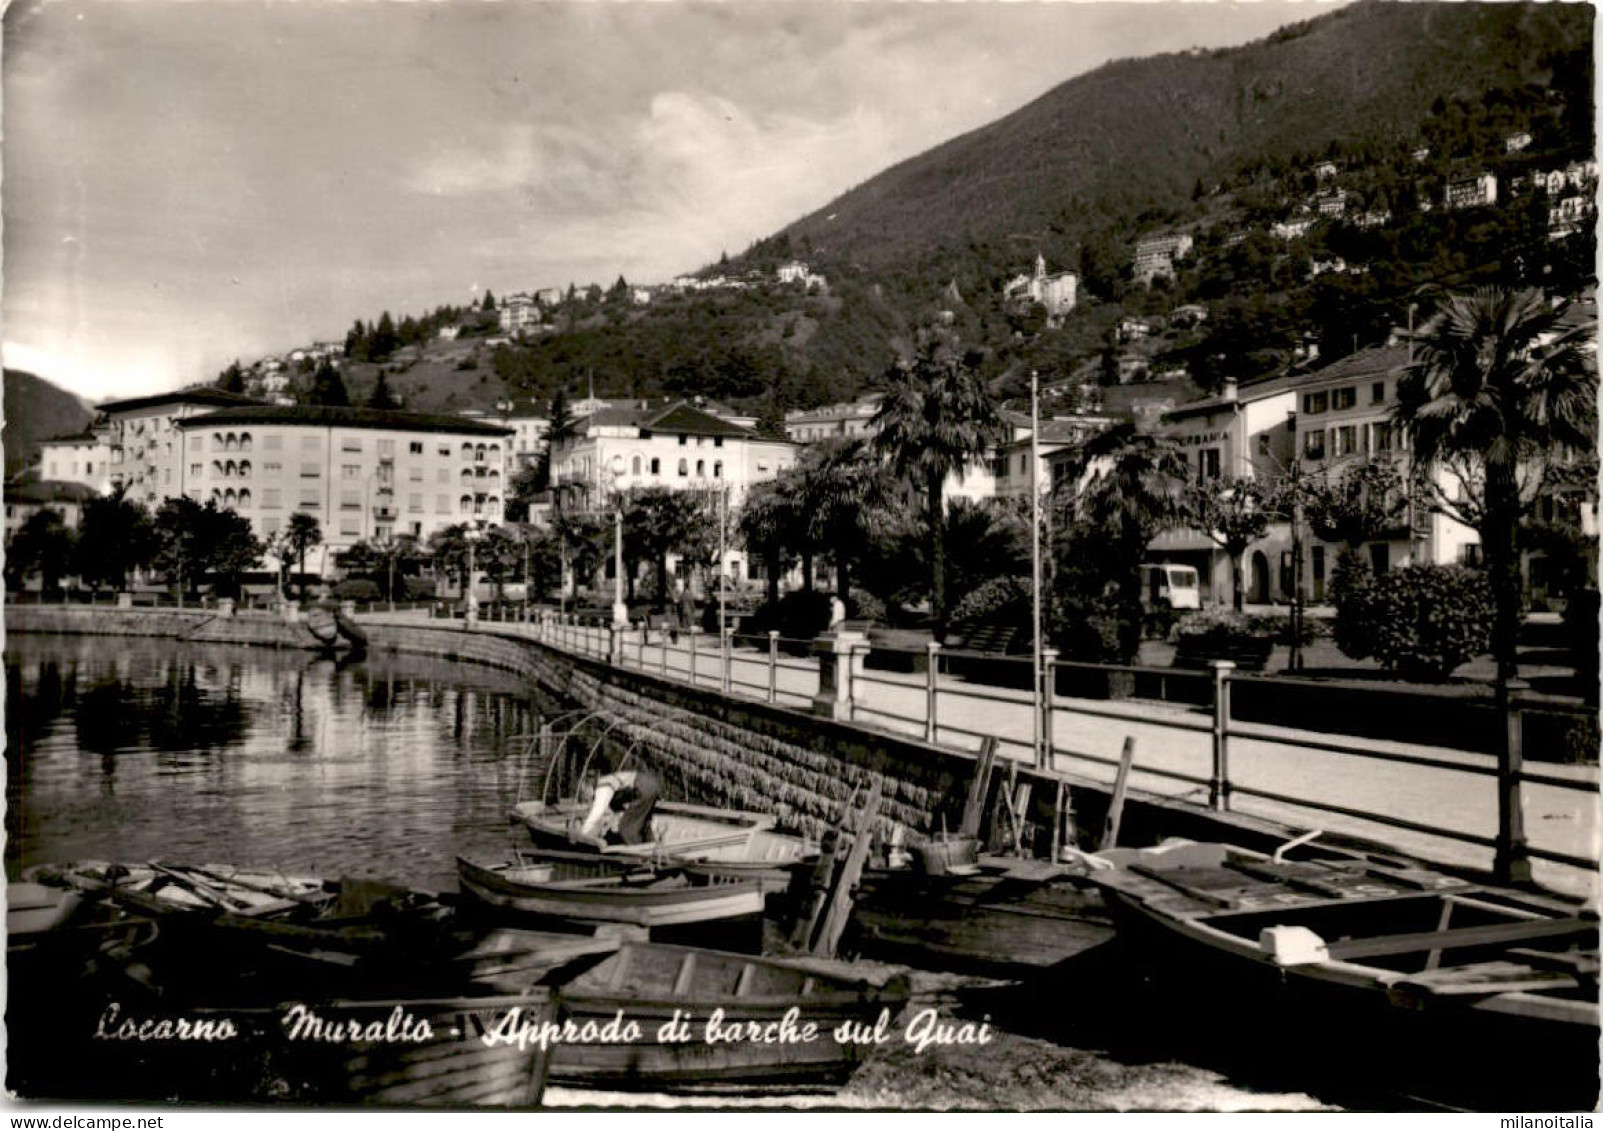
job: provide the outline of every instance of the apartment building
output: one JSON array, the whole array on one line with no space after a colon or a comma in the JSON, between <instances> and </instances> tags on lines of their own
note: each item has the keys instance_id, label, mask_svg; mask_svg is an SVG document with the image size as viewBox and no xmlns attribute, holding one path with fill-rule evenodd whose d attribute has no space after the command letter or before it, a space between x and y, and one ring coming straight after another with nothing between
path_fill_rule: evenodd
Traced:
<instances>
[{"instance_id":1,"label":"apartment building","mask_svg":"<svg viewBox=\"0 0 1603 1131\"><path fill-rule=\"evenodd\" d=\"M1183 258L1190 253L1193 243L1193 237L1187 234L1171 234L1140 240L1136 246L1133 268L1136 281L1148 285L1159 275L1173 278L1175 261Z\"/></svg>"},{"instance_id":2,"label":"apartment building","mask_svg":"<svg viewBox=\"0 0 1603 1131\"><path fill-rule=\"evenodd\" d=\"M102 404L95 430L105 436L109 452L109 486L125 485L130 499L153 509L166 497L181 495L184 490L184 463L179 425L186 418L222 409L261 405L258 400L204 386Z\"/></svg>"},{"instance_id":3,"label":"apartment building","mask_svg":"<svg viewBox=\"0 0 1603 1131\"><path fill-rule=\"evenodd\" d=\"M463 409L457 414L467 420L498 425L510 430L512 434L507 451L508 474L514 474L537 461L544 447L550 423L544 409L534 401L499 401L493 410L475 409Z\"/></svg>"},{"instance_id":4,"label":"apartment building","mask_svg":"<svg viewBox=\"0 0 1603 1131\"><path fill-rule=\"evenodd\" d=\"M103 426L100 430L49 439L39 443L41 480L80 484L99 494L107 493L111 486L111 448L108 429Z\"/></svg>"},{"instance_id":5,"label":"apartment building","mask_svg":"<svg viewBox=\"0 0 1603 1131\"><path fill-rule=\"evenodd\" d=\"M307 570L331 577L337 557L358 542L406 534L424 541L437 530L460 523L496 524L502 520L507 483L507 459L512 430L502 425L458 417L350 407L284 406L242 406L181 418L174 423L181 473L178 492L200 502L214 501L247 517L259 538L272 539L296 512L317 517L324 541L307 559Z\"/></svg>"},{"instance_id":6,"label":"apartment building","mask_svg":"<svg viewBox=\"0 0 1603 1131\"><path fill-rule=\"evenodd\" d=\"M872 420L879 408L881 394L870 394L852 402L823 406L812 409L790 411L785 414L785 430L788 437L798 443L811 443L834 439L847 439L870 436L873 432Z\"/></svg>"}]
</instances>

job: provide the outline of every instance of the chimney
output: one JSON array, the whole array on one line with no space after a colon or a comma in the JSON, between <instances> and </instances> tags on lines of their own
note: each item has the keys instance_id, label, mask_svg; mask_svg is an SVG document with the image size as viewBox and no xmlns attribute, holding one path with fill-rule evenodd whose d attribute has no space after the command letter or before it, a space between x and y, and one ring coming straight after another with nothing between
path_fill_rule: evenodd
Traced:
<instances>
[{"instance_id":1,"label":"chimney","mask_svg":"<svg viewBox=\"0 0 1603 1131\"><path fill-rule=\"evenodd\" d=\"M1233 376L1227 376L1224 381L1221 393L1223 399L1233 402L1237 400L1239 393L1238 380Z\"/></svg>"}]
</instances>

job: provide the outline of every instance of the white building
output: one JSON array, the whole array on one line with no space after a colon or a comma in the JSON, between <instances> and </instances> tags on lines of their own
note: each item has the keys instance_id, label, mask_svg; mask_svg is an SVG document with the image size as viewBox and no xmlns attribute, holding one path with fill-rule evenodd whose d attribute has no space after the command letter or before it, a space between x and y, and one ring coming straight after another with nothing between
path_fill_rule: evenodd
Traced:
<instances>
[{"instance_id":1,"label":"white building","mask_svg":"<svg viewBox=\"0 0 1603 1131\"><path fill-rule=\"evenodd\" d=\"M97 494L108 493L111 487L111 460L110 429L104 426L100 430L46 440L39 443L41 479L48 482L76 483L87 487Z\"/></svg>"},{"instance_id":2,"label":"white building","mask_svg":"<svg viewBox=\"0 0 1603 1131\"><path fill-rule=\"evenodd\" d=\"M541 310L533 297L525 293L518 293L504 297L497 307L500 328L505 334L515 335L539 325L541 321Z\"/></svg>"},{"instance_id":3,"label":"white building","mask_svg":"<svg viewBox=\"0 0 1603 1131\"><path fill-rule=\"evenodd\" d=\"M82 483L45 479L7 482L4 487L5 517L5 538L7 545L20 528L36 513L45 509L55 510L61 517L63 526L70 530L78 529L84 504L98 493Z\"/></svg>"},{"instance_id":4,"label":"white building","mask_svg":"<svg viewBox=\"0 0 1603 1131\"><path fill-rule=\"evenodd\" d=\"M1078 277L1072 272L1048 274L1044 257L1037 254L1032 275L1017 275L1004 286L1004 300L1014 302L1027 301L1042 304L1050 320L1057 321L1074 309L1077 302Z\"/></svg>"},{"instance_id":5,"label":"white building","mask_svg":"<svg viewBox=\"0 0 1603 1131\"><path fill-rule=\"evenodd\" d=\"M99 407L104 419L96 427L105 437L109 452L109 485L126 484L128 498L154 509L163 498L183 494L185 469L178 426L183 419L224 408L259 405L257 400L203 386L174 392L105 403Z\"/></svg>"},{"instance_id":6,"label":"white building","mask_svg":"<svg viewBox=\"0 0 1603 1131\"><path fill-rule=\"evenodd\" d=\"M1451 210L1493 205L1497 202L1497 178L1488 171L1448 181L1444 195L1444 206Z\"/></svg>"},{"instance_id":7,"label":"white building","mask_svg":"<svg viewBox=\"0 0 1603 1131\"><path fill-rule=\"evenodd\" d=\"M510 430L511 436L507 451L507 466L509 474L513 474L537 460L543 448L550 423L544 411L533 401L499 401L493 410L473 409L461 410L457 415L472 421L495 424Z\"/></svg>"},{"instance_id":8,"label":"white building","mask_svg":"<svg viewBox=\"0 0 1603 1131\"><path fill-rule=\"evenodd\" d=\"M240 406L176 420L178 488L168 494L183 494L199 502L212 500L249 518L254 532L266 541L279 533L293 513L306 513L319 519L323 544L307 557L307 571L330 577L337 557L358 542L406 534L425 540L437 530L460 523L497 524L502 519L506 487L506 460L510 428L448 416L369 409L302 406Z\"/></svg>"},{"instance_id":9,"label":"white building","mask_svg":"<svg viewBox=\"0 0 1603 1131\"><path fill-rule=\"evenodd\" d=\"M788 437L798 443L813 443L832 439L865 437L873 434L872 420L878 410L881 398L880 394L869 394L856 401L824 406L812 409L788 411L785 415L785 430Z\"/></svg>"},{"instance_id":10,"label":"white building","mask_svg":"<svg viewBox=\"0 0 1603 1131\"><path fill-rule=\"evenodd\" d=\"M1136 281L1148 285L1159 275L1173 278L1175 272L1174 263L1189 254L1193 245L1193 237L1187 234L1173 234L1143 239L1137 243L1134 260L1134 274Z\"/></svg>"}]
</instances>

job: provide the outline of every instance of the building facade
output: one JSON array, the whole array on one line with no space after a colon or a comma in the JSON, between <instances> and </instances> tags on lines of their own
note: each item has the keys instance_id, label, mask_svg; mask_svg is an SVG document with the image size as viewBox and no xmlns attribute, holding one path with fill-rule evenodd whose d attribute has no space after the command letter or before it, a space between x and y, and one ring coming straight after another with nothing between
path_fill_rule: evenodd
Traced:
<instances>
[{"instance_id":1,"label":"building facade","mask_svg":"<svg viewBox=\"0 0 1603 1131\"><path fill-rule=\"evenodd\" d=\"M185 464L180 426L185 419L221 409L260 405L254 399L208 387L195 388L107 403L100 406L101 416L94 431L105 436L109 454L109 486L124 485L128 498L154 510L162 499L185 494Z\"/></svg>"},{"instance_id":2,"label":"building facade","mask_svg":"<svg viewBox=\"0 0 1603 1131\"><path fill-rule=\"evenodd\" d=\"M199 502L214 501L248 518L256 535L270 542L297 512L312 515L320 524L323 543L307 556L306 569L325 577L333 575L337 557L359 542L408 534L424 542L436 531L459 523L496 524L503 518L510 428L448 416L359 408L252 406L180 418L175 428L181 462L181 493Z\"/></svg>"},{"instance_id":3,"label":"building facade","mask_svg":"<svg viewBox=\"0 0 1603 1131\"><path fill-rule=\"evenodd\" d=\"M1193 245L1193 237L1187 234L1173 234L1140 240L1136 246L1133 268L1136 281L1147 285L1160 275L1172 278L1175 272L1175 261L1184 258L1190 251Z\"/></svg>"},{"instance_id":4,"label":"building facade","mask_svg":"<svg viewBox=\"0 0 1603 1131\"><path fill-rule=\"evenodd\" d=\"M111 447L107 428L99 431L50 439L40 442L40 476L45 481L76 483L87 487L98 494L108 493L111 487Z\"/></svg>"},{"instance_id":5,"label":"building facade","mask_svg":"<svg viewBox=\"0 0 1603 1131\"><path fill-rule=\"evenodd\" d=\"M785 432L792 441L804 444L836 439L850 439L871 436L874 431L872 421L879 408L881 397L877 394L871 394L852 402L823 406L813 409L789 411L785 415Z\"/></svg>"}]
</instances>

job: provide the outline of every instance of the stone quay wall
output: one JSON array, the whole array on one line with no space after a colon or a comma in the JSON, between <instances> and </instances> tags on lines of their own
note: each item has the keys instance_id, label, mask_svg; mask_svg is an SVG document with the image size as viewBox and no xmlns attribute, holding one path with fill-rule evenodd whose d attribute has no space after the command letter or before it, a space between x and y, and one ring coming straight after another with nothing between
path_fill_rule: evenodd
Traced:
<instances>
[{"instance_id":1,"label":"stone quay wall","mask_svg":"<svg viewBox=\"0 0 1603 1131\"><path fill-rule=\"evenodd\" d=\"M152 609L81 606L5 606L4 627L7 632L156 637L194 641L198 643L248 644L279 648L305 649L314 646L310 635L304 627L258 612L236 612L228 616L214 609Z\"/></svg>"}]
</instances>

